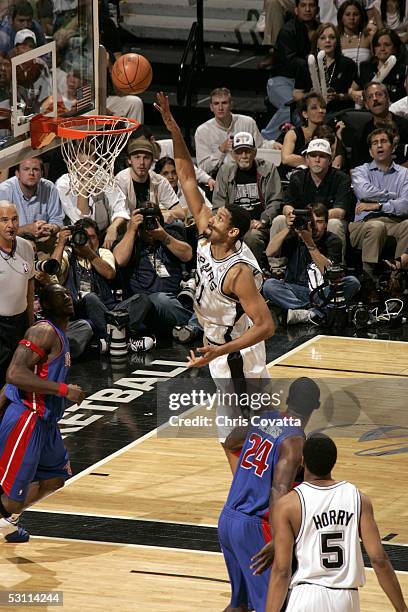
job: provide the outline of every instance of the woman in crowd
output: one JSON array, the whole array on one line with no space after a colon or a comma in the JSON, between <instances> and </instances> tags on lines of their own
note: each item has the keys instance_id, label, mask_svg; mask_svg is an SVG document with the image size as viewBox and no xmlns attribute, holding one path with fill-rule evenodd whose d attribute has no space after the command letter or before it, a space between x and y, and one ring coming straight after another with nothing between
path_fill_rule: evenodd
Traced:
<instances>
[{"instance_id":1,"label":"woman in crowd","mask_svg":"<svg viewBox=\"0 0 408 612\"><path fill-rule=\"evenodd\" d=\"M340 7L337 14L338 30L340 35L341 47L343 55L353 60L356 64L358 69L361 62L368 61L371 57L371 44L372 38L378 27L372 22L368 23L367 14L360 2L357 0L346 0Z\"/></svg>"},{"instance_id":2,"label":"woman in crowd","mask_svg":"<svg viewBox=\"0 0 408 612\"><path fill-rule=\"evenodd\" d=\"M327 113L331 114L352 106L353 104L348 91L353 84L357 87L357 66L353 60L342 55L339 35L334 25L330 23L321 23L317 29L312 40L312 52L316 58L319 51L324 50L325 54L324 64L325 70L325 77L327 92ZM312 87L312 82L310 74L303 70L297 73L295 80L295 88L293 94L294 99L298 100L302 98L306 92L310 91Z\"/></svg>"},{"instance_id":3,"label":"woman in crowd","mask_svg":"<svg viewBox=\"0 0 408 612\"><path fill-rule=\"evenodd\" d=\"M383 82L387 88L391 102L395 102L407 95L404 86L406 67L405 63L401 58L402 45L400 37L393 30L387 29L381 29L374 34L372 43L373 51L373 59L360 63L360 72L358 82L353 84L350 91L354 101L358 104L362 104L362 91L365 85L373 80ZM393 68L385 76L381 74L384 69L384 65L392 54L397 58L397 62Z\"/></svg>"},{"instance_id":4,"label":"woman in crowd","mask_svg":"<svg viewBox=\"0 0 408 612\"><path fill-rule=\"evenodd\" d=\"M406 0L381 0L380 10L383 23L385 27L392 30L397 33L401 40L401 42L406 44L408 41L408 17L407 13L408 5Z\"/></svg>"},{"instance_id":5,"label":"woman in crowd","mask_svg":"<svg viewBox=\"0 0 408 612\"><path fill-rule=\"evenodd\" d=\"M192 216L189 210L186 200L179 183L174 159L167 156L157 160L155 167L155 172L167 179L177 195L181 206L186 214L186 221L192 219ZM206 205L211 209L212 207L210 201L206 198L205 193L200 187L199 189L205 200Z\"/></svg>"}]
</instances>

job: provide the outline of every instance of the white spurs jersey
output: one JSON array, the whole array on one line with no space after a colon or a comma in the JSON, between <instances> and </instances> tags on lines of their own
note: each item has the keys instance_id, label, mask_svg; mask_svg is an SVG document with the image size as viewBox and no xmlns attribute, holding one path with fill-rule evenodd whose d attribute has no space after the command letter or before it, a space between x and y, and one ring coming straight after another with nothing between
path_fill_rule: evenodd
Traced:
<instances>
[{"instance_id":1,"label":"white spurs jersey","mask_svg":"<svg viewBox=\"0 0 408 612\"><path fill-rule=\"evenodd\" d=\"M327 487L321 487L305 482L294 489L298 495L301 503L302 518L301 525L295 546L295 552L298 563L298 567L291 580L291 588L302 583L309 583L335 589L353 589L364 585L365 581L364 566L359 537L359 526L361 507L361 501L358 489L349 482L343 481Z\"/></svg>"},{"instance_id":2,"label":"white spurs jersey","mask_svg":"<svg viewBox=\"0 0 408 612\"><path fill-rule=\"evenodd\" d=\"M262 274L259 266L252 252L245 243L242 243L236 251L222 260L215 259L211 253L211 244L205 239L200 239L197 248L197 283L195 301L195 310L206 337L210 343L222 344L239 337L253 324L246 314L239 302L223 292L223 284L228 271L237 264L245 263L252 269L256 285L259 291L262 285Z\"/></svg>"}]
</instances>

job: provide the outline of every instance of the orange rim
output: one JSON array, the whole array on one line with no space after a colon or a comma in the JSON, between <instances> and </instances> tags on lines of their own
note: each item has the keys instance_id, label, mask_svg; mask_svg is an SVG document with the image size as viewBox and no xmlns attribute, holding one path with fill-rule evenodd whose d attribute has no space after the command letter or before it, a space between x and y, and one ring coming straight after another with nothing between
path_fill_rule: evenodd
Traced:
<instances>
[{"instance_id":1,"label":"orange rim","mask_svg":"<svg viewBox=\"0 0 408 612\"><path fill-rule=\"evenodd\" d=\"M53 120L54 126L56 123L56 128L55 133L60 137L75 139L84 138L89 135L116 134L127 133L136 129L140 124L137 120L116 116L92 115L82 116ZM117 129L90 130L86 129L75 129L75 126L81 126L90 121L97 125L104 125L115 124L115 122L122 121L133 124L130 127Z\"/></svg>"}]
</instances>

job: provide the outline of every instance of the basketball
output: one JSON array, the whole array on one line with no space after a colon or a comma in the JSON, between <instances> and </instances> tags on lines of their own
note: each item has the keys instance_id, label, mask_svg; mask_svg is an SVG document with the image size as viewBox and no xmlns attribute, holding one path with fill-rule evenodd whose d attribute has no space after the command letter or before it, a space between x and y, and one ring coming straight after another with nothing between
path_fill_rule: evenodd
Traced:
<instances>
[{"instance_id":1,"label":"basketball","mask_svg":"<svg viewBox=\"0 0 408 612\"><path fill-rule=\"evenodd\" d=\"M124 94L135 94L143 92L150 86L153 76L151 64L144 56L134 53L128 53L117 59L112 70L112 80L115 88Z\"/></svg>"}]
</instances>

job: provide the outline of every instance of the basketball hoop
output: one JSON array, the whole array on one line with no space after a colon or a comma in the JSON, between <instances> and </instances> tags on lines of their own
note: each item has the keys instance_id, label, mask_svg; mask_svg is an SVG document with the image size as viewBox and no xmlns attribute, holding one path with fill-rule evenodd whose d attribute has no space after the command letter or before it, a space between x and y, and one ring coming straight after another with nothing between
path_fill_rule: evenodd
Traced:
<instances>
[{"instance_id":1,"label":"basketball hoop","mask_svg":"<svg viewBox=\"0 0 408 612\"><path fill-rule=\"evenodd\" d=\"M73 195L87 197L103 192L111 192L115 186L114 171L114 163L121 150L125 147L132 131L139 127L140 123L133 119L114 116L81 116L66 118L56 118L38 115L31 120L31 143L33 148L40 148L46 146L57 136L61 138L61 151L67 166L70 179L70 191Z\"/></svg>"}]
</instances>

